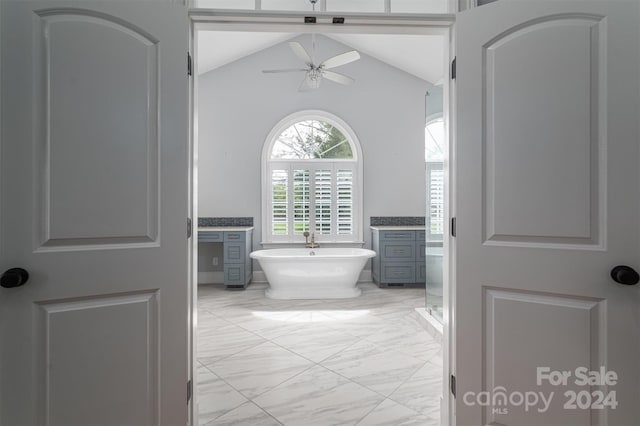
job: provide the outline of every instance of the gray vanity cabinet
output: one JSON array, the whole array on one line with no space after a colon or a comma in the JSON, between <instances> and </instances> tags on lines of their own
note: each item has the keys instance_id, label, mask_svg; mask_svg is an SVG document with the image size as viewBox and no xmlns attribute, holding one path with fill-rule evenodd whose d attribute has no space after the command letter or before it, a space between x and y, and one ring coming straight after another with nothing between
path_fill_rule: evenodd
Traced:
<instances>
[{"instance_id":1,"label":"gray vanity cabinet","mask_svg":"<svg viewBox=\"0 0 640 426\"><path fill-rule=\"evenodd\" d=\"M226 289L245 289L247 285L252 279L252 265L250 257L250 253L252 250L252 228L244 230L222 231L199 231L199 242L219 242L223 244L224 284Z\"/></svg>"},{"instance_id":2,"label":"gray vanity cabinet","mask_svg":"<svg viewBox=\"0 0 640 426\"><path fill-rule=\"evenodd\" d=\"M252 269L250 255L252 248L252 231L244 232L224 232L224 279L226 288L245 288L252 278Z\"/></svg>"},{"instance_id":3,"label":"gray vanity cabinet","mask_svg":"<svg viewBox=\"0 0 640 426\"><path fill-rule=\"evenodd\" d=\"M372 277L379 287L398 287L421 286L426 282L425 259L425 234L423 230L407 229L386 227L382 229L372 226L372 248L378 255L372 259Z\"/></svg>"}]
</instances>

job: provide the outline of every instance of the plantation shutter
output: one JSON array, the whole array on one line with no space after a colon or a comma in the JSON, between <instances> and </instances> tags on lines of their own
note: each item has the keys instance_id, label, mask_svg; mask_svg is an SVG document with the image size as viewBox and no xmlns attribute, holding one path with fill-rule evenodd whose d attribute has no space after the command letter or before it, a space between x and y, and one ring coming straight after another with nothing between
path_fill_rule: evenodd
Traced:
<instances>
[{"instance_id":1,"label":"plantation shutter","mask_svg":"<svg viewBox=\"0 0 640 426\"><path fill-rule=\"evenodd\" d=\"M297 241L304 231L314 232L317 236L323 236L325 240L344 241L351 241L356 232L355 165L347 163L337 163L318 162L312 163L288 162L272 164L269 174L271 178L269 214L271 234L274 241Z\"/></svg>"},{"instance_id":2,"label":"plantation shutter","mask_svg":"<svg viewBox=\"0 0 640 426\"><path fill-rule=\"evenodd\" d=\"M293 235L302 235L304 231L309 231L310 221L310 210L311 206L310 187L310 171L303 169L295 169L293 172L293 198L292 202L293 206Z\"/></svg>"},{"instance_id":3,"label":"plantation shutter","mask_svg":"<svg viewBox=\"0 0 640 426\"><path fill-rule=\"evenodd\" d=\"M338 169L336 173L337 213L337 235L354 235L354 213L353 209L354 205L354 184L353 180L354 174L353 170Z\"/></svg>"},{"instance_id":4,"label":"plantation shutter","mask_svg":"<svg viewBox=\"0 0 640 426\"><path fill-rule=\"evenodd\" d=\"M332 191L333 187L332 170L321 169L319 170L315 170L314 186L315 216L315 233L323 235L332 235Z\"/></svg>"},{"instance_id":5,"label":"plantation shutter","mask_svg":"<svg viewBox=\"0 0 640 426\"><path fill-rule=\"evenodd\" d=\"M443 220L444 214L444 173L442 163L436 162L429 162L427 165L427 205L428 209L427 222L427 231L430 236L435 236L442 237L444 226Z\"/></svg>"},{"instance_id":6,"label":"plantation shutter","mask_svg":"<svg viewBox=\"0 0 640 426\"><path fill-rule=\"evenodd\" d=\"M276 169L271 171L271 231L273 236L285 236L289 234L288 219L289 215L288 178L289 170Z\"/></svg>"}]
</instances>

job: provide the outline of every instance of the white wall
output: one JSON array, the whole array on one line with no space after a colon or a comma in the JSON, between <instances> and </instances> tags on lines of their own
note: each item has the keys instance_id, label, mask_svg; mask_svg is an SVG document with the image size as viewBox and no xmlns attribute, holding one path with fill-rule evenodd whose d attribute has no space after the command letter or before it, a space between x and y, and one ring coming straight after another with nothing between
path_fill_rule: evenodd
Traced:
<instances>
[{"instance_id":1,"label":"white wall","mask_svg":"<svg viewBox=\"0 0 640 426\"><path fill-rule=\"evenodd\" d=\"M344 86L325 80L320 90L302 93L296 91L304 74L263 74L262 69L297 68L301 66L287 44L283 43L199 76L198 126L199 130L199 216L253 216L255 222L254 249L260 248L261 230L261 153L266 136L282 118L299 110L318 109L330 112L345 120L355 131L362 146L364 165L363 229L366 247L370 247L369 216L421 216L425 214L424 143L425 93L434 88L430 84L400 70L365 55L360 60L335 70L357 79L354 85ZM317 36L315 56L321 60L352 49L322 36ZM310 51L310 35L303 35L296 38Z\"/></svg>"}]
</instances>

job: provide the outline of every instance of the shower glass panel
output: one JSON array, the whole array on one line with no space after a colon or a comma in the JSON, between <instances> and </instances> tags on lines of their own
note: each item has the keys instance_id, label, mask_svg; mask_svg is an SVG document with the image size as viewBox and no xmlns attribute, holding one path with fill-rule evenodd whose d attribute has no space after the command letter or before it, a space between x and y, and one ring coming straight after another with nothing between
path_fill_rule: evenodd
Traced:
<instances>
[{"instance_id":1,"label":"shower glass panel","mask_svg":"<svg viewBox=\"0 0 640 426\"><path fill-rule=\"evenodd\" d=\"M440 113L438 116L427 120L425 128L426 189L427 213L425 222L426 226L426 309L437 321L442 322L443 292L443 241L444 219L444 173L443 166L445 142L444 122Z\"/></svg>"}]
</instances>

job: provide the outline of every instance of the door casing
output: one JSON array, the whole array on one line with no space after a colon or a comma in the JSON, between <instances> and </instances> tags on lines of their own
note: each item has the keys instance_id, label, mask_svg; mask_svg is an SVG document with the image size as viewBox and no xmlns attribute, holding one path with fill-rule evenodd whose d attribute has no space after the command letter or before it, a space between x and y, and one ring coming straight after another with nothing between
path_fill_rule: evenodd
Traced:
<instances>
[{"instance_id":1,"label":"door casing","mask_svg":"<svg viewBox=\"0 0 640 426\"><path fill-rule=\"evenodd\" d=\"M450 219L453 209L453 175L455 168L455 158L453 154L453 133L449 130L454 128L454 88L450 80L451 62L455 56L454 47L454 30L455 14L444 14L405 16L378 16L363 14L339 14L345 18L345 23L338 25L331 23L335 13L325 12L312 13L318 18L315 25L304 24L304 16L310 16L310 12L288 13L257 11L239 12L235 11L194 9L189 12L190 24L190 49L192 60L193 75L190 82L190 112L191 122L190 135L192 151L191 161L192 185L192 217L197 219L197 165L194 160L197 156L198 140L195 125L198 121L197 92L197 32L207 30L228 31L314 33L406 34L419 35L438 35L443 37L443 42L448 44L444 60L447 70L444 80L444 95L443 116L446 124L449 156L445 161L445 235L450 235ZM443 385L441 407L441 424L450 424L453 405L455 401L451 396L449 376L455 360L454 333L454 309L451 287L452 265L456 264L452 256L451 238L444 238L443 272L444 276L443 301ZM197 315L197 230L194 234L191 277L193 284L191 294L192 316ZM197 374L194 360L196 351L196 331L194 326L191 331L191 358L190 373L193 378L195 390ZM197 423L197 393L194 392L194 400L190 408L191 424Z\"/></svg>"}]
</instances>

